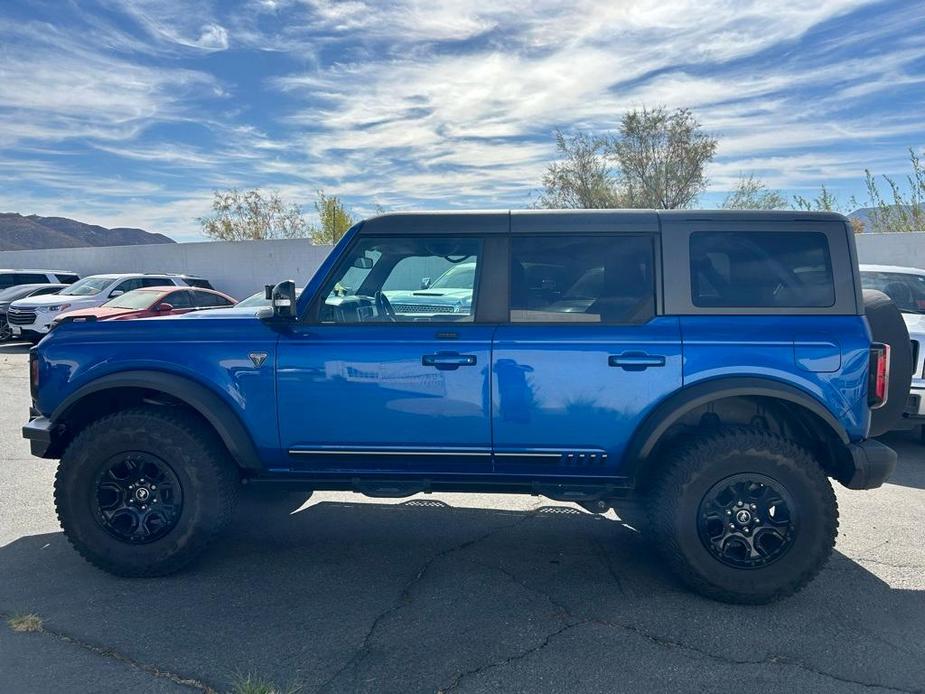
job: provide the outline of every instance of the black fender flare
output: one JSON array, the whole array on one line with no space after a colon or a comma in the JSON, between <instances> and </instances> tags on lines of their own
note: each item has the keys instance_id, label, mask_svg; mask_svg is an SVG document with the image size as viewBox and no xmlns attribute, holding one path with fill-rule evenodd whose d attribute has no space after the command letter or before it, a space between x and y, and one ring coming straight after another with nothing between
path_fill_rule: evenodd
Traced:
<instances>
[{"instance_id":1,"label":"black fender flare","mask_svg":"<svg viewBox=\"0 0 925 694\"><path fill-rule=\"evenodd\" d=\"M844 445L848 446L850 439L844 427L826 407L809 393L796 387L769 379L757 377L724 377L700 382L680 390L658 405L645 419L632 438L627 449L626 464L626 475L636 477L647 461L664 433L687 413L703 405L729 397L767 397L785 401L804 407L824 422Z\"/></svg>"},{"instance_id":2,"label":"black fender flare","mask_svg":"<svg viewBox=\"0 0 925 694\"><path fill-rule=\"evenodd\" d=\"M189 378L166 372L150 370L132 370L102 376L83 385L62 401L49 417L54 427L68 412L84 398L98 392L122 388L141 388L166 394L194 409L212 426L227 448L235 462L244 469L260 470L264 467L249 433L240 419L230 406L210 388Z\"/></svg>"}]
</instances>

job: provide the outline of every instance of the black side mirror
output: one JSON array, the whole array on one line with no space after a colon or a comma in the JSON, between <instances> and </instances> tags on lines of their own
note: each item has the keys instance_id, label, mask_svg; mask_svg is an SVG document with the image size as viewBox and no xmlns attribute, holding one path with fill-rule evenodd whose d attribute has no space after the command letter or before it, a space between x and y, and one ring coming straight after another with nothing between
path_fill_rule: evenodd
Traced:
<instances>
[{"instance_id":1,"label":"black side mirror","mask_svg":"<svg viewBox=\"0 0 925 694\"><path fill-rule=\"evenodd\" d=\"M273 286L267 285L266 290L267 297L271 302L274 317L284 319L293 319L296 315L296 289L294 281L290 280L286 280Z\"/></svg>"}]
</instances>

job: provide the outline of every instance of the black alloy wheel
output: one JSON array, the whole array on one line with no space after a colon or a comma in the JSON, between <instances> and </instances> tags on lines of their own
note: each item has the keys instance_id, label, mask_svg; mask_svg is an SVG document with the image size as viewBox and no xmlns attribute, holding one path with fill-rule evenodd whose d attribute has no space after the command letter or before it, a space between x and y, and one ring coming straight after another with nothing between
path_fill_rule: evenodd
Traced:
<instances>
[{"instance_id":1,"label":"black alloy wheel","mask_svg":"<svg viewBox=\"0 0 925 694\"><path fill-rule=\"evenodd\" d=\"M183 494L179 480L168 464L150 453L140 452L129 452L110 457L95 482L95 507L97 520L106 531L119 540L133 544L146 544L162 538L176 526L183 509Z\"/></svg>"}]
</instances>

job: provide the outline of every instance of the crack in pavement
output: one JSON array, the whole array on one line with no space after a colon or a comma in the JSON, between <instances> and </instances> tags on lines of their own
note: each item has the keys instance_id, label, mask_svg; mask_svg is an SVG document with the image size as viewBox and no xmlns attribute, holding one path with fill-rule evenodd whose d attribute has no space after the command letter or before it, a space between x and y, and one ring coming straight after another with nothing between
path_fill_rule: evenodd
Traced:
<instances>
[{"instance_id":1,"label":"crack in pavement","mask_svg":"<svg viewBox=\"0 0 925 694\"><path fill-rule=\"evenodd\" d=\"M544 597L552 604L561 610L567 620L564 625L546 635L541 643L509 657L458 673L447 686L437 690L443 694L456 689L464 679L482 674L487 671L507 666L547 647L553 638L576 627L587 624L596 624L627 631L660 647L677 649L694 653L702 657L728 665L777 665L791 667L845 684L853 684L867 688L874 688L906 694L920 694L925 691L921 689L905 689L888 685L843 677L811 666L801 661L784 656L773 655L760 659L738 659L715 654L707 650L649 632L635 625L592 618L579 618L571 612L568 607L540 589L528 585L515 574L505 568L470 560L470 562L486 568L496 570L527 591Z\"/></svg>"},{"instance_id":2,"label":"crack in pavement","mask_svg":"<svg viewBox=\"0 0 925 694\"><path fill-rule=\"evenodd\" d=\"M569 622L544 637L543 641L535 646L503 659L459 673L454 676L450 684L437 690L438 694L447 694L457 688L464 679L483 674L488 671L506 666L523 659L546 648L554 638L572 629L589 623L588 619L575 622Z\"/></svg>"},{"instance_id":3,"label":"crack in pavement","mask_svg":"<svg viewBox=\"0 0 925 694\"><path fill-rule=\"evenodd\" d=\"M50 629L44 624L35 632L50 637L59 641L82 649L97 656L110 659L125 665L132 669L143 672L156 678L165 679L175 684L203 692L207 694L217 694L217 690L198 679L181 675L169 670L162 669L157 666L141 662L112 648L97 645L55 629ZM0 619L7 620L11 619L11 614L0 611Z\"/></svg>"},{"instance_id":4,"label":"crack in pavement","mask_svg":"<svg viewBox=\"0 0 925 694\"><path fill-rule=\"evenodd\" d=\"M317 692L326 691L341 675L350 670L355 669L368 656L375 633L379 627L386 619L406 606L410 601L410 593L434 564L441 559L449 555L471 547L499 533L517 526L536 516L535 512L528 512L516 522L497 527L474 538L452 546L436 553L426 560L413 577L404 585L396 599L390 607L375 617L370 626L359 648L336 672L318 687Z\"/></svg>"}]
</instances>

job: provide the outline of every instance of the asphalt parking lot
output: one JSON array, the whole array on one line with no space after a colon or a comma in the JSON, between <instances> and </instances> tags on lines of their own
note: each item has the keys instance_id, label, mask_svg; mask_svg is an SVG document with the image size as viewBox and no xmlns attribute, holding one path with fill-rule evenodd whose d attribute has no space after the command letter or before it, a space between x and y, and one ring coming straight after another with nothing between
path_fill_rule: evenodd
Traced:
<instances>
[{"instance_id":1,"label":"asphalt parking lot","mask_svg":"<svg viewBox=\"0 0 925 694\"><path fill-rule=\"evenodd\" d=\"M32 458L19 432L28 408L27 355L25 345L0 345L0 614L0 692L230 691L236 678L248 674L304 692L329 692L868 691L925 692L925 448L909 435L889 439L902 455L893 482L871 493L836 488L841 511L840 534L832 560L815 582L794 598L767 607L724 606L687 593L661 568L644 538L612 516L593 516L573 506L529 497L447 494L384 502L344 493L263 503L246 497L226 538L190 570L165 580L114 579L86 564L69 547L58 528L51 497L54 462ZM14 633L5 620L23 613L39 614L45 627L39 633Z\"/></svg>"}]
</instances>

